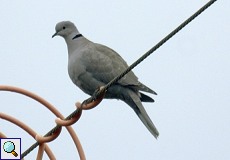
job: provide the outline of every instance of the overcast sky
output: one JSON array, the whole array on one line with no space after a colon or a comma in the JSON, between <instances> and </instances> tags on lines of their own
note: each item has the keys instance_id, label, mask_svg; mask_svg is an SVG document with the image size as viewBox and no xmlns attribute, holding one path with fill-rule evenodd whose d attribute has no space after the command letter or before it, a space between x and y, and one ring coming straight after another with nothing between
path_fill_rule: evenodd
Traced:
<instances>
[{"instance_id":1,"label":"overcast sky","mask_svg":"<svg viewBox=\"0 0 230 160\"><path fill-rule=\"evenodd\" d=\"M155 99L156 103L144 103L146 110L160 132L158 141L151 135L130 107L121 101L113 100L105 100L95 109L83 112L82 117L73 127L79 137L84 149L87 159L115 160L119 159L174 160L201 160L205 159L212 160L223 160L230 159L230 115L230 47L229 43L230 31L230 0L219 0L169 41L133 70L142 82L157 92L158 96L150 95ZM115 50L130 64L132 63L208 1L204 0L195 1L189 0L164 0L160 1L152 0L133 1L129 0L108 1L104 0L87 1L89 0L68 1L44 0L29 2L25 0L17 1L1 0L0 13L1 17L0 26L0 84L12 85L29 90L43 97L55 106L63 115L67 116L75 109L74 105L76 101L82 101L88 97L70 81L67 71L67 50L65 42L61 37L51 38L53 34L56 23L65 20L70 20L75 23L81 33L90 40L107 45ZM46 109L36 102L18 94L5 92L0 92L0 110L25 122L40 134L43 135L55 125L54 121L55 117ZM78 159L78 155L71 139L64 128L59 138L49 145L58 159ZM36 141L17 127L3 120L0 120L0 131L10 137L22 137L22 151L24 151ZM35 159L37 149L28 155L25 159Z\"/></svg>"}]
</instances>

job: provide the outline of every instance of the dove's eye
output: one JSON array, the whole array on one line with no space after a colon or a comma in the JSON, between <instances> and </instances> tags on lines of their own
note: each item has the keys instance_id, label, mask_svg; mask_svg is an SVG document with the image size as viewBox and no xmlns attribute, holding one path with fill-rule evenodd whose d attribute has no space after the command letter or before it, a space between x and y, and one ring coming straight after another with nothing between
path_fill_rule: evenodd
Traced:
<instances>
[{"instance_id":1,"label":"dove's eye","mask_svg":"<svg viewBox=\"0 0 230 160\"><path fill-rule=\"evenodd\" d=\"M63 26L63 30L67 27Z\"/></svg>"}]
</instances>

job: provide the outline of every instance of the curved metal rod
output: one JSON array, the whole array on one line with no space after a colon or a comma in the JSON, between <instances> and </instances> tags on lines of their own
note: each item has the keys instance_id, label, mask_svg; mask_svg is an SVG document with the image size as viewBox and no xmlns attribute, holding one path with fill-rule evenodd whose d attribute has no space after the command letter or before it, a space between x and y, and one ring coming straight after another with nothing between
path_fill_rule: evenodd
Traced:
<instances>
[{"instance_id":1,"label":"curved metal rod","mask_svg":"<svg viewBox=\"0 0 230 160\"><path fill-rule=\"evenodd\" d=\"M35 137L35 138L39 143L40 144L50 142L56 139L59 135L61 133L62 127L59 128L59 129L54 132L51 136L45 137L41 136L37 134Z\"/></svg>"},{"instance_id":2,"label":"curved metal rod","mask_svg":"<svg viewBox=\"0 0 230 160\"><path fill-rule=\"evenodd\" d=\"M46 147L45 148L45 143L42 143L44 144L39 145L39 147L36 160L42 160L44 151ZM54 159L56 159L55 156ZM51 158L50 157L50 159L51 159Z\"/></svg>"},{"instance_id":3,"label":"curved metal rod","mask_svg":"<svg viewBox=\"0 0 230 160\"><path fill-rule=\"evenodd\" d=\"M3 113L0 113L0 118L8 121L16 125L21 128L34 138L36 137L37 133L31 128L19 120L13 117ZM51 150L50 149L46 143L45 145L45 151L50 159L55 159L55 157ZM0 134L0 137L6 137L2 134Z\"/></svg>"},{"instance_id":4,"label":"curved metal rod","mask_svg":"<svg viewBox=\"0 0 230 160\"><path fill-rule=\"evenodd\" d=\"M69 120L63 120L59 118L56 118L55 121L56 124L62 126L69 126L75 123L80 119L82 112L82 111L79 107L79 112L74 116L76 117L74 117Z\"/></svg>"},{"instance_id":5,"label":"curved metal rod","mask_svg":"<svg viewBox=\"0 0 230 160\"><path fill-rule=\"evenodd\" d=\"M23 89L16 87L4 85L0 85L0 91L8 91L15 92L17 93L22 94L33 99L37 101L43 105L47 108L58 117L61 117L59 118L64 119L64 116L52 105L47 101L41 97L33 93ZM66 128L68 131L74 142L78 152L81 160L85 160L86 159L85 156L84 151L80 142L76 134L71 126L67 126Z\"/></svg>"},{"instance_id":6,"label":"curved metal rod","mask_svg":"<svg viewBox=\"0 0 230 160\"><path fill-rule=\"evenodd\" d=\"M89 103L85 104L83 102L83 106L82 104L81 107L83 110L88 110L93 108L97 106L103 99L105 95L106 91L104 88L106 87L102 86L99 88L100 95L99 93L99 97L97 97L97 99ZM78 102L74 105L79 108L79 102Z\"/></svg>"}]
</instances>

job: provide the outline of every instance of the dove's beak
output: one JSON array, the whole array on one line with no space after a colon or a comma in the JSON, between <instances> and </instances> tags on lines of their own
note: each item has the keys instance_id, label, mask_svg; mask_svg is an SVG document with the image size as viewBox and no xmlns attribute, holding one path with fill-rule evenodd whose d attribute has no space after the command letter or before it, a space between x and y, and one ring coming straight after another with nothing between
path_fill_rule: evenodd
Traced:
<instances>
[{"instance_id":1,"label":"dove's beak","mask_svg":"<svg viewBox=\"0 0 230 160\"><path fill-rule=\"evenodd\" d=\"M52 34L52 38L53 38L58 35L58 32L56 32L53 36Z\"/></svg>"}]
</instances>

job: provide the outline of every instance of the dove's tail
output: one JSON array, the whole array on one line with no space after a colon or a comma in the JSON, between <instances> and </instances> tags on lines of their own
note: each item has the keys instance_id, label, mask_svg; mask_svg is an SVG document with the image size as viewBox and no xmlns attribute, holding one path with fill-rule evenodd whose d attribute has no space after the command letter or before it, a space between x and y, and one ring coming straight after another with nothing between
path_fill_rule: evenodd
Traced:
<instances>
[{"instance_id":1,"label":"dove's tail","mask_svg":"<svg viewBox=\"0 0 230 160\"><path fill-rule=\"evenodd\" d=\"M134 92L130 90L128 90L130 98L127 101L126 99L126 103L128 103L134 110L140 119L147 128L156 139L159 135L159 133L155 126L148 115L143 106L138 95Z\"/></svg>"}]
</instances>

